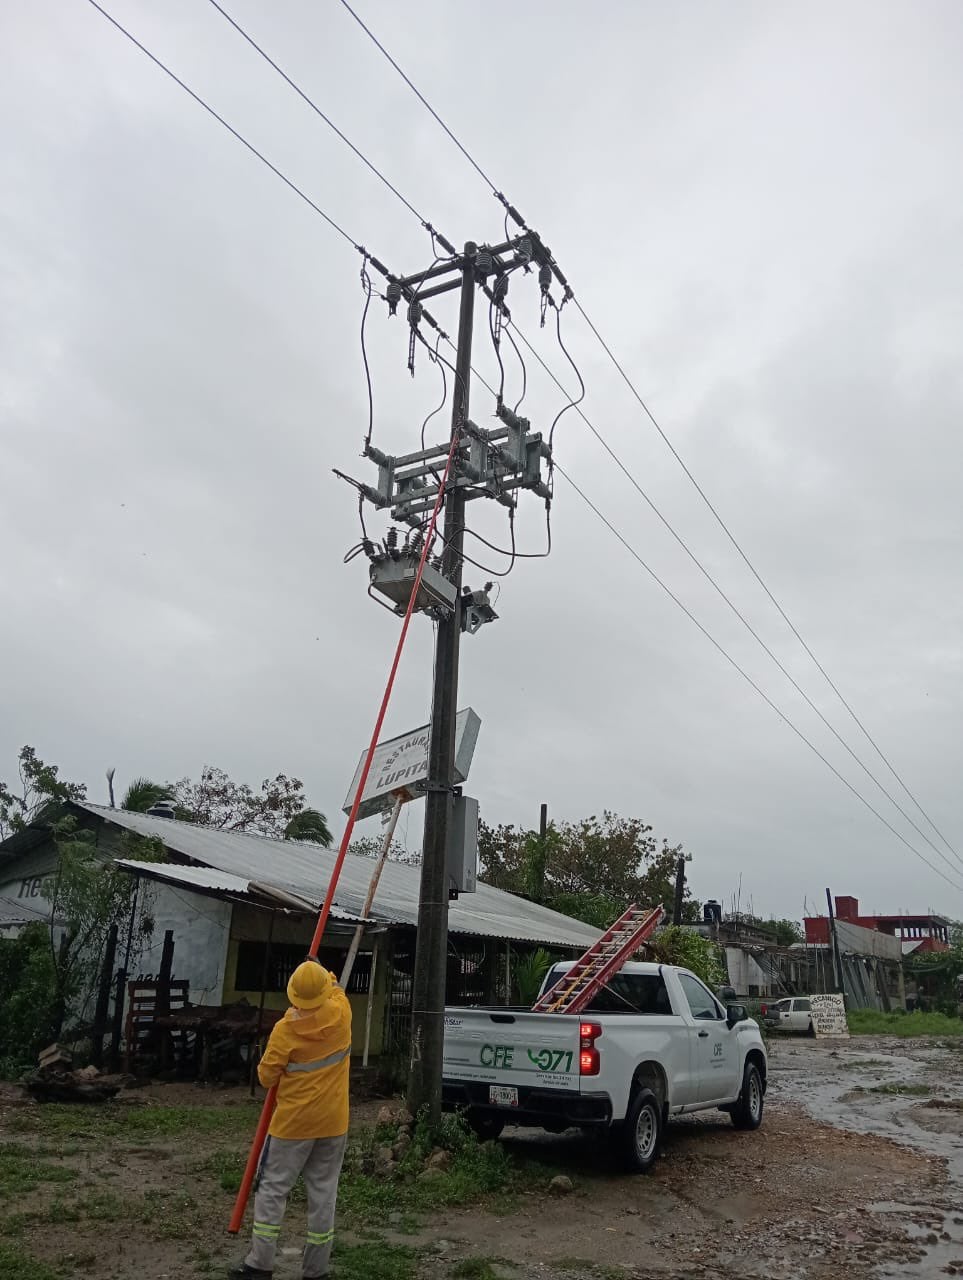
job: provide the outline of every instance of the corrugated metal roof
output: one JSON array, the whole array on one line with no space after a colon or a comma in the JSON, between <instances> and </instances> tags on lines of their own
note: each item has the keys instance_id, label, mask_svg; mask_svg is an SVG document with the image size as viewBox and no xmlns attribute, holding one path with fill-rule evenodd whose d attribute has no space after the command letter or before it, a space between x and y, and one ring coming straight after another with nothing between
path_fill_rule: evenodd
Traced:
<instances>
[{"instance_id":1,"label":"corrugated metal roof","mask_svg":"<svg viewBox=\"0 0 963 1280\"><path fill-rule=\"evenodd\" d=\"M152 874L158 878L174 880L181 884L209 890L235 892L241 895L247 895L250 883L248 879L206 867L187 866L180 864L152 862L118 858L114 860L118 865L142 874Z\"/></svg>"},{"instance_id":2,"label":"corrugated metal roof","mask_svg":"<svg viewBox=\"0 0 963 1280\"><path fill-rule=\"evenodd\" d=\"M266 881L254 881L216 869L176 863L161 863L119 858L114 860L117 865L151 878L175 883L187 889L196 889L212 893L228 893L241 898L256 895L261 902L271 887ZM285 901L276 904L296 909L300 907L309 912L317 909L316 904L297 895L285 893ZM332 918L355 923L361 923L361 918L333 906L331 910Z\"/></svg>"},{"instance_id":3,"label":"corrugated metal roof","mask_svg":"<svg viewBox=\"0 0 963 1280\"><path fill-rule=\"evenodd\" d=\"M308 842L278 840L253 834L229 832L76 801L76 806L140 835L160 837L169 849L200 863L233 876L276 886L319 907L334 867L336 852ZM593 927L479 882L475 893L463 895L449 907L449 928L451 932L585 949L601 935ZM370 918L398 924L416 925L421 869L390 861L386 863ZM345 857L334 905L356 918L361 913L373 869L373 860L349 854Z\"/></svg>"}]
</instances>

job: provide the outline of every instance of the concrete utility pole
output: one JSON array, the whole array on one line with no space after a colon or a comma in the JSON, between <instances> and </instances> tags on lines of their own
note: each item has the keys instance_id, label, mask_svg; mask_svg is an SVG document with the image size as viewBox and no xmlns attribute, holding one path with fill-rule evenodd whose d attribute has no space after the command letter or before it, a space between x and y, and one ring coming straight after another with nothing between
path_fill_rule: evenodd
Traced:
<instances>
[{"instance_id":1,"label":"concrete utility pole","mask_svg":"<svg viewBox=\"0 0 963 1280\"><path fill-rule=\"evenodd\" d=\"M455 741L461 625L462 556L465 522L465 494L456 486L446 499L442 572L457 591L453 610L439 621L437 629L424 835L413 986L413 1019L408 1105L413 1115L426 1107L432 1124L440 1118L445 993L447 966L448 902L447 846L453 800ZM452 439L459 434L468 417L475 294L474 243L465 246L461 288L451 426Z\"/></svg>"},{"instance_id":2,"label":"concrete utility pole","mask_svg":"<svg viewBox=\"0 0 963 1280\"><path fill-rule=\"evenodd\" d=\"M446 442L396 457L385 454L367 438L364 455L379 468L377 487L337 474L354 485L362 498L410 529L402 543L394 526L379 544L364 534L358 548L369 560L369 595L400 616L406 613L424 542L426 518L438 499L445 466L443 550L423 565L414 610L430 615L438 624L428 760L425 825L413 984L412 1032L408 1103L411 1112L426 1111L430 1121L437 1124L441 1110L448 911L453 874L449 870L450 837L455 811L455 749L460 639L497 618L488 595L491 583L476 591L462 585L465 504L472 499L491 499L514 516L520 492L529 490L551 507L551 490L542 477L542 464L551 461L550 445L496 395L494 427L482 428L468 418L475 290L482 289L492 309L492 340L498 349L502 322L511 321L506 299L511 274L537 272L543 318L548 307L560 308L572 296L566 280L536 232L528 230L495 246L466 243L464 251L410 276L396 277L369 258L388 278L384 297L391 316L406 301L409 331L408 366L413 373L423 323L445 336L423 302L459 288L460 303L450 436ZM550 293L554 281L565 291L561 304Z\"/></svg>"}]
</instances>

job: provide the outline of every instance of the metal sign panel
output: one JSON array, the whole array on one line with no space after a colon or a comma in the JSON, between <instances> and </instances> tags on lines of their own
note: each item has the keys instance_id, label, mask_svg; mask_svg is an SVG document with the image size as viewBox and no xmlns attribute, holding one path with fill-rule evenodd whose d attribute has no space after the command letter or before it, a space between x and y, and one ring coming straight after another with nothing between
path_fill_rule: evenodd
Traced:
<instances>
[{"instance_id":1,"label":"metal sign panel","mask_svg":"<svg viewBox=\"0 0 963 1280\"><path fill-rule=\"evenodd\" d=\"M424 794L427 787L429 724L401 736L378 744L374 751L372 766L368 776L357 818L362 819L390 808L399 790L411 799ZM480 728L480 718L470 707L457 713L455 751L455 783L462 783L467 779ZM362 753L342 810L349 815L355 797L367 753Z\"/></svg>"}]
</instances>

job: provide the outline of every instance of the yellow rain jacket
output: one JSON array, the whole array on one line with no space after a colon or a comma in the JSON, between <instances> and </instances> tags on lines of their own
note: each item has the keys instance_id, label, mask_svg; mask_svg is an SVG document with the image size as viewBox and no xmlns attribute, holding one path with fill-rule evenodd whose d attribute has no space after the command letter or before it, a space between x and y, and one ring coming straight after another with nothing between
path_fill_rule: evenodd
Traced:
<instances>
[{"instance_id":1,"label":"yellow rain jacket","mask_svg":"<svg viewBox=\"0 0 963 1280\"><path fill-rule=\"evenodd\" d=\"M335 986L329 998L317 1009L308 1011L291 1007L273 1030L258 1068L259 1081L266 1089L278 1084L277 1104L269 1131L271 1136L283 1139L315 1139L341 1136L347 1132L349 1116L349 1087L351 1028L351 1011L349 1001L340 987Z\"/></svg>"}]
</instances>

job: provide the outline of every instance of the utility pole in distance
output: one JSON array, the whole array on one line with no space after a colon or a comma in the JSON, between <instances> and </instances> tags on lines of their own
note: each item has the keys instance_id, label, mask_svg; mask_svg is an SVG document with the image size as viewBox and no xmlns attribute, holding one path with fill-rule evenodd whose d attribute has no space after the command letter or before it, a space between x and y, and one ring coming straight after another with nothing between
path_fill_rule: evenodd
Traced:
<instances>
[{"instance_id":1,"label":"utility pole in distance","mask_svg":"<svg viewBox=\"0 0 963 1280\"><path fill-rule=\"evenodd\" d=\"M465 522L465 490L455 487L446 498L442 574L455 588L454 607L437 625L423 850L413 982L413 1017L408 1105L413 1116L426 1107L432 1124L440 1118L448 928L448 900L447 847L453 799L455 741L461 625L462 556ZM475 245L467 242L463 261L451 429L453 439L468 419L475 292Z\"/></svg>"},{"instance_id":2,"label":"utility pole in distance","mask_svg":"<svg viewBox=\"0 0 963 1280\"><path fill-rule=\"evenodd\" d=\"M480 626L497 618L488 596L492 583L477 591L461 585L466 502L480 498L493 499L514 517L520 490L530 490L550 507L552 491L542 478L542 462L551 461L550 445L496 395L497 427L482 428L468 418L475 289L483 290L493 310L492 339L498 349L501 320L511 321L506 299L510 274L537 268L543 318L548 307L560 307L572 295L566 280L536 233L525 228L520 235L495 245L466 244L464 251L411 276L396 277L369 255L368 261L388 279L384 297L392 316L405 300L409 330L408 367L413 373L418 341L428 346L419 329L422 321L445 337L423 302L459 288L460 302L450 436L446 443L391 457L366 440L364 455L378 466L378 486L371 486L335 472L355 486L362 498L411 528L402 545L393 526L380 544L373 541L363 529L361 542L348 558L362 551L370 561L368 595L400 616L406 612L424 544L424 525L444 484L445 516L442 553L426 559L413 611L426 613L438 623L428 764L425 823L413 989L412 1032L408 1103L413 1115L425 1110L431 1123L437 1123L441 1113L448 916L451 881L448 862L449 839L456 800L455 757L458 678L461 633L474 635ZM563 303L556 303L550 292L554 280L564 292ZM440 472L448 464L447 481Z\"/></svg>"},{"instance_id":3,"label":"utility pole in distance","mask_svg":"<svg viewBox=\"0 0 963 1280\"><path fill-rule=\"evenodd\" d=\"M681 854L678 858L675 885L673 920L673 925L681 925L682 921L684 906L685 880L685 856Z\"/></svg>"}]
</instances>

